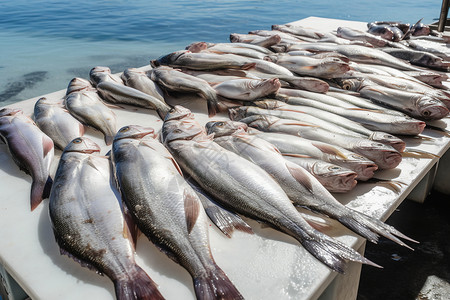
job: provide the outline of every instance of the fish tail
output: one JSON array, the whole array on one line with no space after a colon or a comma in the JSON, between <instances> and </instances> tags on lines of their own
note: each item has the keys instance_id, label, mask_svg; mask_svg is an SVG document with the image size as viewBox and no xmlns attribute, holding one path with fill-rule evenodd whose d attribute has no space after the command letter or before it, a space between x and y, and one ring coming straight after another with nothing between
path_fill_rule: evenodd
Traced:
<instances>
[{"instance_id":1,"label":"fish tail","mask_svg":"<svg viewBox=\"0 0 450 300\"><path fill-rule=\"evenodd\" d=\"M50 176L49 175L46 182L37 181L33 180L31 188L30 200L31 206L31 211L32 211L41 203L44 198L48 198L50 193L51 187L53 182Z\"/></svg>"},{"instance_id":2,"label":"fish tail","mask_svg":"<svg viewBox=\"0 0 450 300\"><path fill-rule=\"evenodd\" d=\"M336 272L345 273L346 264L346 260L358 262L377 267L382 267L364 257L355 250L336 240L317 231L316 232L315 236L310 236L299 240L304 248L320 261Z\"/></svg>"},{"instance_id":3,"label":"fish tail","mask_svg":"<svg viewBox=\"0 0 450 300\"><path fill-rule=\"evenodd\" d=\"M172 108L168 105L167 105L165 106L164 106L160 108L156 109L156 110L158 114L162 121L163 119L164 121L166 114L167 116L167 114L171 109Z\"/></svg>"},{"instance_id":4,"label":"fish tail","mask_svg":"<svg viewBox=\"0 0 450 300\"><path fill-rule=\"evenodd\" d=\"M243 297L234 285L223 271L216 264L214 269L200 276L194 278L194 287L197 299L206 299L210 300L215 299L244 299Z\"/></svg>"},{"instance_id":5,"label":"fish tail","mask_svg":"<svg viewBox=\"0 0 450 300\"><path fill-rule=\"evenodd\" d=\"M105 142L108 146L112 144L114 139L114 135L109 135L105 134L104 139Z\"/></svg>"},{"instance_id":6,"label":"fish tail","mask_svg":"<svg viewBox=\"0 0 450 300\"><path fill-rule=\"evenodd\" d=\"M253 234L253 230L240 216L227 210L221 208L217 206L212 206L205 209L207 214L212 221L227 237L231 238L233 231L237 230L251 234Z\"/></svg>"},{"instance_id":7,"label":"fish tail","mask_svg":"<svg viewBox=\"0 0 450 300\"><path fill-rule=\"evenodd\" d=\"M147 274L143 269L136 265L135 269L131 271L130 276L120 280L115 280L114 282L116 297L119 300L134 300L138 299L147 300L161 300L165 299L160 293L155 283Z\"/></svg>"}]
</instances>

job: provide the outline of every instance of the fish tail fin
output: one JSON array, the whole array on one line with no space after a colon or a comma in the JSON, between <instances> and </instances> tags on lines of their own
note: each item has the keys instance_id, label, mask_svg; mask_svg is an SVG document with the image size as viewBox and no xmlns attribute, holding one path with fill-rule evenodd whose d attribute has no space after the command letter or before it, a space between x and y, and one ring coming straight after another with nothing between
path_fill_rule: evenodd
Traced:
<instances>
[{"instance_id":1,"label":"fish tail fin","mask_svg":"<svg viewBox=\"0 0 450 300\"><path fill-rule=\"evenodd\" d=\"M233 231L237 230L251 234L253 234L253 230L240 216L234 213L222 208L218 206L212 206L205 209L207 214L212 221L227 237L231 238Z\"/></svg>"},{"instance_id":2,"label":"fish tail fin","mask_svg":"<svg viewBox=\"0 0 450 300\"><path fill-rule=\"evenodd\" d=\"M136 267L131 272L130 276L120 280L115 280L114 283L116 296L118 300L134 300L138 299L147 300L161 300L165 299L160 293L155 283L148 275L143 269L136 265Z\"/></svg>"},{"instance_id":3,"label":"fish tail fin","mask_svg":"<svg viewBox=\"0 0 450 300\"><path fill-rule=\"evenodd\" d=\"M53 181L50 176L47 179L46 183L45 183L38 181L33 180L31 188L30 200L31 206L31 211L32 211L41 203L44 198L48 198L49 197L51 188Z\"/></svg>"},{"instance_id":4,"label":"fish tail fin","mask_svg":"<svg viewBox=\"0 0 450 300\"><path fill-rule=\"evenodd\" d=\"M114 139L114 135L105 134L104 139L106 145L108 145L108 146L112 144Z\"/></svg>"},{"instance_id":5,"label":"fish tail fin","mask_svg":"<svg viewBox=\"0 0 450 300\"><path fill-rule=\"evenodd\" d=\"M211 270L205 274L201 276L194 278L194 287L196 295L198 299L244 299L238 290L219 266L215 265L215 268Z\"/></svg>"},{"instance_id":6,"label":"fish tail fin","mask_svg":"<svg viewBox=\"0 0 450 300\"><path fill-rule=\"evenodd\" d=\"M168 105L164 106L160 108L156 109L156 111L161 119L162 120L164 120L166 115L167 115L167 114L171 109L172 108Z\"/></svg>"},{"instance_id":7,"label":"fish tail fin","mask_svg":"<svg viewBox=\"0 0 450 300\"><path fill-rule=\"evenodd\" d=\"M316 231L315 236L310 236L299 240L304 248L320 261L336 272L345 273L346 264L346 260L348 260L365 264L381 268L381 267L364 257L355 250L336 240L326 235Z\"/></svg>"}]
</instances>

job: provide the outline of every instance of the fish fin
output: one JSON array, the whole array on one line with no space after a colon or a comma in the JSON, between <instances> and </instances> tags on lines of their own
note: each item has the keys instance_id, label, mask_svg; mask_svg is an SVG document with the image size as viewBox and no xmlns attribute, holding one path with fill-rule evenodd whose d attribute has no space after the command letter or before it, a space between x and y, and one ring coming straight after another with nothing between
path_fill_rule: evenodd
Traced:
<instances>
[{"instance_id":1,"label":"fish fin","mask_svg":"<svg viewBox=\"0 0 450 300\"><path fill-rule=\"evenodd\" d=\"M45 184L42 196L43 199L45 199L49 198L51 190L53 183L53 181L51 177L49 175Z\"/></svg>"},{"instance_id":2,"label":"fish fin","mask_svg":"<svg viewBox=\"0 0 450 300\"><path fill-rule=\"evenodd\" d=\"M67 250L63 247L63 244L59 239L55 233L55 239L57 243L59 246L60 253L61 255L65 255L69 257L82 266L87 268L90 270L94 271L100 275L103 276L104 274L100 272L97 268L88 262L85 261L77 257L72 254Z\"/></svg>"},{"instance_id":3,"label":"fish fin","mask_svg":"<svg viewBox=\"0 0 450 300\"><path fill-rule=\"evenodd\" d=\"M376 178L373 177L365 181L365 183L375 183L381 186L384 186L389 188L393 190L394 192L399 193L400 193L402 185L407 185L403 182L394 180L388 180Z\"/></svg>"},{"instance_id":4,"label":"fish fin","mask_svg":"<svg viewBox=\"0 0 450 300\"><path fill-rule=\"evenodd\" d=\"M167 159L170 159L173 164L181 176L183 176L183 175L182 171L180 167L173 157L171 156L166 156Z\"/></svg>"},{"instance_id":5,"label":"fish fin","mask_svg":"<svg viewBox=\"0 0 450 300\"><path fill-rule=\"evenodd\" d=\"M193 194L186 190L184 192L184 208L186 219L188 233L190 234L198 218L200 211L200 204L197 197Z\"/></svg>"},{"instance_id":6,"label":"fish fin","mask_svg":"<svg viewBox=\"0 0 450 300\"><path fill-rule=\"evenodd\" d=\"M379 90L374 87L372 87L368 86L363 88L366 90L373 91L383 95L388 96L388 94L384 92Z\"/></svg>"},{"instance_id":7,"label":"fish fin","mask_svg":"<svg viewBox=\"0 0 450 300\"><path fill-rule=\"evenodd\" d=\"M31 211L32 211L42 202L45 189L47 183L42 182L34 180L33 181L31 187L30 199ZM51 186L51 183L48 184ZM48 179L47 182L49 182Z\"/></svg>"},{"instance_id":8,"label":"fish fin","mask_svg":"<svg viewBox=\"0 0 450 300\"><path fill-rule=\"evenodd\" d=\"M301 167L295 164L288 162L286 162L286 166L290 173L295 179L298 182L303 186L311 193L313 193L313 186L310 178L308 175L307 171L305 170Z\"/></svg>"},{"instance_id":9,"label":"fish fin","mask_svg":"<svg viewBox=\"0 0 450 300\"><path fill-rule=\"evenodd\" d=\"M83 136L86 130L86 127L81 123L79 123L79 128L80 136Z\"/></svg>"},{"instance_id":10,"label":"fish fin","mask_svg":"<svg viewBox=\"0 0 450 300\"><path fill-rule=\"evenodd\" d=\"M307 158L312 158L312 156L299 154L283 153L281 154L284 156L294 157Z\"/></svg>"},{"instance_id":11,"label":"fish fin","mask_svg":"<svg viewBox=\"0 0 450 300\"><path fill-rule=\"evenodd\" d=\"M111 145L114 139L114 136L112 135L105 135L104 138L105 143L107 146Z\"/></svg>"},{"instance_id":12,"label":"fish fin","mask_svg":"<svg viewBox=\"0 0 450 300\"><path fill-rule=\"evenodd\" d=\"M247 70L252 69L256 66L256 63L249 63L244 65L240 68L243 70Z\"/></svg>"},{"instance_id":13,"label":"fish fin","mask_svg":"<svg viewBox=\"0 0 450 300\"><path fill-rule=\"evenodd\" d=\"M136 249L137 239L140 234L140 231L133 219L130 211L125 203L122 203L123 212L124 220L123 236L129 240L134 249L135 251Z\"/></svg>"},{"instance_id":14,"label":"fish fin","mask_svg":"<svg viewBox=\"0 0 450 300\"><path fill-rule=\"evenodd\" d=\"M129 277L125 277L125 279L119 280L113 280L117 300L118 299L142 299L163 300L165 299L161 294L158 289L156 284L148 275L142 268L135 264L133 269L127 270L127 274L129 274Z\"/></svg>"},{"instance_id":15,"label":"fish fin","mask_svg":"<svg viewBox=\"0 0 450 300\"><path fill-rule=\"evenodd\" d=\"M320 126L307 123L303 123L299 121L286 121L288 122L283 122L283 125L293 125L309 127L320 127Z\"/></svg>"},{"instance_id":16,"label":"fish fin","mask_svg":"<svg viewBox=\"0 0 450 300\"><path fill-rule=\"evenodd\" d=\"M317 68L317 66L303 66L301 67L300 68L300 69L305 70L313 70Z\"/></svg>"},{"instance_id":17,"label":"fish fin","mask_svg":"<svg viewBox=\"0 0 450 300\"><path fill-rule=\"evenodd\" d=\"M401 153L402 157L406 157L423 158L427 158L431 159L436 158L440 158L440 156L425 151L415 150L407 150Z\"/></svg>"},{"instance_id":18,"label":"fish fin","mask_svg":"<svg viewBox=\"0 0 450 300\"><path fill-rule=\"evenodd\" d=\"M52 139L47 136L43 136L42 140L43 150L43 157L46 157L48 153L53 151L54 149L54 144Z\"/></svg>"},{"instance_id":19,"label":"fish fin","mask_svg":"<svg viewBox=\"0 0 450 300\"><path fill-rule=\"evenodd\" d=\"M194 283L194 289L198 300L199 299L217 299L222 298L233 299L237 300L240 299L244 299L243 297L224 272L213 262L213 266L204 274L193 279Z\"/></svg>"},{"instance_id":20,"label":"fish fin","mask_svg":"<svg viewBox=\"0 0 450 300\"><path fill-rule=\"evenodd\" d=\"M347 156L337 149L331 145L322 144L312 143L313 147L314 146L323 152L329 154L335 155L344 159L347 159Z\"/></svg>"}]
</instances>

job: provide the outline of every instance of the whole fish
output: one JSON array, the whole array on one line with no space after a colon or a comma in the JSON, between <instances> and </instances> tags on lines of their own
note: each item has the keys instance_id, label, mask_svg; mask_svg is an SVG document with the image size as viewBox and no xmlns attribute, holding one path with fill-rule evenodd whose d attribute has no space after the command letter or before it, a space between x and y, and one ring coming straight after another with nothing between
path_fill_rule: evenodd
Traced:
<instances>
[{"instance_id":1,"label":"whole fish","mask_svg":"<svg viewBox=\"0 0 450 300\"><path fill-rule=\"evenodd\" d=\"M272 52L266 48L255 45L248 44L242 43L226 43L210 44L203 42L197 42L193 43L186 47L186 49L194 53L203 52L208 52L220 54L225 54L225 53L238 55L253 58L259 59L263 59L265 55L271 54Z\"/></svg>"},{"instance_id":2,"label":"whole fish","mask_svg":"<svg viewBox=\"0 0 450 300\"><path fill-rule=\"evenodd\" d=\"M90 77L93 84L97 89L101 97L106 101L113 103L119 103L132 105L149 109L156 110L161 119L163 119L165 115L170 109L169 105L157 98L134 88L125 85L121 78L112 74L109 68L105 67L96 67L90 70Z\"/></svg>"},{"instance_id":3,"label":"whole fish","mask_svg":"<svg viewBox=\"0 0 450 300\"><path fill-rule=\"evenodd\" d=\"M378 220L348 208L336 200L321 184L314 176L298 165L286 160L274 146L266 141L249 135L244 130L238 130L230 135L223 135L214 139L214 141L224 148L237 154L243 157L259 166L273 177L280 185L295 205L302 206L335 219L339 221L350 229L375 243L378 238L377 234L383 235L395 241L401 245L406 245L393 235L405 236L390 226L382 223ZM225 122L209 122L207 125L208 133L212 133L220 131L227 126ZM223 130L228 131L227 127Z\"/></svg>"},{"instance_id":4,"label":"whole fish","mask_svg":"<svg viewBox=\"0 0 450 300\"><path fill-rule=\"evenodd\" d=\"M449 78L447 74L437 72L429 71L423 70L425 71L413 71L407 72L407 75L411 76L425 83L437 88L444 89L449 89L442 84L443 81L447 81Z\"/></svg>"},{"instance_id":5,"label":"whole fish","mask_svg":"<svg viewBox=\"0 0 450 300\"><path fill-rule=\"evenodd\" d=\"M50 100L42 96L35 104L34 109L34 119L39 128L53 140L55 146L63 150L67 144L77 137L83 136L85 130L84 126L65 109L62 99L55 101Z\"/></svg>"},{"instance_id":6,"label":"whole fish","mask_svg":"<svg viewBox=\"0 0 450 300\"><path fill-rule=\"evenodd\" d=\"M337 30L337 36L343 38L351 40L360 40L365 41L377 47L382 47L386 46L388 42L386 39L382 38L379 36L371 34L372 33L357 30L346 27L338 27Z\"/></svg>"},{"instance_id":7,"label":"whole fish","mask_svg":"<svg viewBox=\"0 0 450 300\"><path fill-rule=\"evenodd\" d=\"M293 72L300 75L312 76L330 79L328 78L341 77L345 73L350 70L349 65L345 62L338 58L332 57L316 58L305 56L277 55L270 55L266 59L284 67Z\"/></svg>"},{"instance_id":8,"label":"whole fish","mask_svg":"<svg viewBox=\"0 0 450 300\"><path fill-rule=\"evenodd\" d=\"M428 52L415 50L411 49L402 49L387 47L380 49L383 51L397 58L405 60L415 65L422 66L429 68L445 71L447 71L450 66L449 62L438 56Z\"/></svg>"},{"instance_id":9,"label":"whole fish","mask_svg":"<svg viewBox=\"0 0 450 300\"><path fill-rule=\"evenodd\" d=\"M297 25L287 24L283 24L285 25L272 25L272 30L275 30L287 33L301 37L306 37L316 39L320 39L326 35L326 33L313 29Z\"/></svg>"},{"instance_id":10,"label":"whole fish","mask_svg":"<svg viewBox=\"0 0 450 300\"><path fill-rule=\"evenodd\" d=\"M277 35L272 36L268 37L264 37L256 35L231 33L229 38L232 43L246 43L256 45L263 47L268 48L281 42L281 37Z\"/></svg>"},{"instance_id":11,"label":"whole fish","mask_svg":"<svg viewBox=\"0 0 450 300\"><path fill-rule=\"evenodd\" d=\"M112 150L112 159L114 166L115 174L122 196L138 227L147 237L189 272L192 276L197 299L242 299L241 295L226 275L214 261L209 244L207 217L202 207L201 202L196 193L184 179L178 165L168 151L155 137L153 128L129 125L121 128L115 137Z\"/></svg>"},{"instance_id":12,"label":"whole fish","mask_svg":"<svg viewBox=\"0 0 450 300\"><path fill-rule=\"evenodd\" d=\"M203 79L187 74L166 66L162 66L152 69L150 73L149 72L150 79L157 83L162 87L170 91L185 92L197 93L203 96L207 101L208 112L209 116L213 116L220 110L216 91Z\"/></svg>"},{"instance_id":13,"label":"whole fish","mask_svg":"<svg viewBox=\"0 0 450 300\"><path fill-rule=\"evenodd\" d=\"M414 39L408 41L408 46L416 50L428 52L438 56L442 58L446 61L450 61L450 51L448 48L446 43L440 43L432 41L426 40Z\"/></svg>"},{"instance_id":14,"label":"whole fish","mask_svg":"<svg viewBox=\"0 0 450 300\"><path fill-rule=\"evenodd\" d=\"M298 100L302 100L301 105L290 105L280 101L268 99L266 100L255 101L254 104L259 107L267 109L273 109L283 111L290 111L309 114L324 120L355 132L355 136L362 136L374 141L377 141L391 146L398 151L403 152L406 145L404 141L399 138L385 132L377 131L373 131L363 126L362 127L363 121L368 124L375 124L372 128L378 125L377 121L386 127L379 126L375 130L389 129L394 125L388 124L384 121L383 114L376 115L376 113L371 111L351 110L347 113L347 109L342 109L338 107L334 107L312 100L295 98ZM425 126L425 122L417 121L421 123ZM353 114L357 117L352 118ZM408 125L413 122L409 121Z\"/></svg>"},{"instance_id":15,"label":"whole fish","mask_svg":"<svg viewBox=\"0 0 450 300\"><path fill-rule=\"evenodd\" d=\"M327 119L336 124L355 131L360 133L373 140L385 143L388 143L401 152L405 146L404 142L399 139L392 136L383 138L387 133L395 135L417 135L423 132L426 125L425 122L407 116L391 115L379 111L367 109L343 108L323 103L319 101L303 98L289 97L285 103L278 101L277 102L268 100L265 102L266 108L270 109L274 108L288 110L297 110L303 112L312 114L315 116ZM346 118L344 119L334 116L334 114ZM261 101L256 103L256 105L260 106ZM354 122L347 122L346 119L352 120ZM312 107L309 109L304 106Z\"/></svg>"},{"instance_id":16,"label":"whole fish","mask_svg":"<svg viewBox=\"0 0 450 300\"><path fill-rule=\"evenodd\" d=\"M278 78L273 78L271 79L266 79L262 80L254 79L236 79L223 82L213 87L217 94L223 97L231 99L247 101L251 101L277 92L281 85Z\"/></svg>"},{"instance_id":17,"label":"whole fish","mask_svg":"<svg viewBox=\"0 0 450 300\"><path fill-rule=\"evenodd\" d=\"M111 173L109 159L96 154L101 150L99 146L87 138L82 137L75 139L67 145L61 157L55 177L55 184L51 191L49 209L50 216L56 241L60 247L62 254L67 254L83 265L94 269L110 278L114 283L116 298L120 300L130 299L164 299L158 290L156 285L143 269L137 265L134 259L134 247L130 240L131 236L123 215L122 209L116 194L111 187Z\"/></svg>"},{"instance_id":18,"label":"whole fish","mask_svg":"<svg viewBox=\"0 0 450 300\"><path fill-rule=\"evenodd\" d=\"M405 35L410 29L410 24L408 23L403 23L396 21L377 21L373 22L367 23L367 27L370 28L374 26L381 25L388 25L392 27L396 27L399 28Z\"/></svg>"},{"instance_id":19,"label":"whole fish","mask_svg":"<svg viewBox=\"0 0 450 300\"><path fill-rule=\"evenodd\" d=\"M394 32L392 29L393 27L386 25L376 25L369 28L368 27L368 32L374 35L380 36L382 38L386 40L399 41L401 37L395 36Z\"/></svg>"},{"instance_id":20,"label":"whole fish","mask_svg":"<svg viewBox=\"0 0 450 300\"><path fill-rule=\"evenodd\" d=\"M232 152L225 149L212 141L207 135L203 127L190 121L177 120L165 122L162 129L163 141L182 168L205 190L216 197L223 204L237 212L246 216L269 223L277 229L295 238L313 255L319 260L332 269L342 273L347 259L369 264L373 264L352 249L312 228L295 208L285 193L272 177L258 166Z\"/></svg>"},{"instance_id":21,"label":"whole fish","mask_svg":"<svg viewBox=\"0 0 450 300\"><path fill-rule=\"evenodd\" d=\"M247 125L244 123L233 121L211 121L206 124L208 134L214 133L214 141L223 147L253 161L250 157L246 157L245 154L251 147L256 147L256 152L259 144L262 151L265 149L270 152L266 158L268 163L270 155L276 157L275 162L282 162L279 157L280 153L276 146L270 143L254 134L249 133ZM357 173L353 171L321 160L308 157L294 157L284 156L283 158L288 160L302 167L310 173L326 188L331 192L346 192L355 187L357 183L356 179ZM276 155L272 153L275 148ZM244 145L243 150L239 147ZM265 165L260 165L263 169Z\"/></svg>"},{"instance_id":22,"label":"whole fish","mask_svg":"<svg viewBox=\"0 0 450 300\"><path fill-rule=\"evenodd\" d=\"M419 70L419 69L406 63L401 60L390 55L380 50L366 47L358 45L335 45L328 43L302 43L300 44L295 44L290 46L289 51L298 50L307 50L313 52L327 52L334 51L342 54L348 57L353 61L358 62L372 63L385 65L397 68L397 69L409 71L415 71Z\"/></svg>"},{"instance_id":23,"label":"whole fish","mask_svg":"<svg viewBox=\"0 0 450 300\"><path fill-rule=\"evenodd\" d=\"M254 30L249 32L249 34L254 34L266 37L277 35L281 37L281 43L295 43L302 42L304 37L302 38L299 37L289 33L276 30Z\"/></svg>"},{"instance_id":24,"label":"whole fish","mask_svg":"<svg viewBox=\"0 0 450 300\"><path fill-rule=\"evenodd\" d=\"M401 162L402 158L401 154L391 146L368 140L369 139L355 137L328 131L319 127L307 126L294 120L281 119L271 115L254 115L241 119L241 114L237 113L235 109L230 109L231 118L246 123L250 126L265 131L286 133L317 141L328 142L364 156L372 160L381 169L391 169L396 167Z\"/></svg>"},{"instance_id":25,"label":"whole fish","mask_svg":"<svg viewBox=\"0 0 450 300\"><path fill-rule=\"evenodd\" d=\"M124 83L128 86L150 95L164 102L164 93L158 85L152 80L147 76L148 72L151 72L151 69L145 72L134 68L129 68L122 73L121 77Z\"/></svg>"},{"instance_id":26,"label":"whole fish","mask_svg":"<svg viewBox=\"0 0 450 300\"><path fill-rule=\"evenodd\" d=\"M0 110L0 138L5 142L12 157L17 166L23 171L31 176L32 180L30 198L31 210L33 210L41 203L44 198L48 198L52 182L50 175L50 168L54 155L54 144L51 138L41 131L31 118L25 115L22 110L17 109L4 108Z\"/></svg>"},{"instance_id":27,"label":"whole fish","mask_svg":"<svg viewBox=\"0 0 450 300\"><path fill-rule=\"evenodd\" d=\"M69 84L65 98L65 106L72 116L74 116L77 120L86 125L93 127L103 133L106 145L110 145L116 132L117 121L115 113L103 103L96 91L87 80L79 78L73 78Z\"/></svg>"}]
</instances>

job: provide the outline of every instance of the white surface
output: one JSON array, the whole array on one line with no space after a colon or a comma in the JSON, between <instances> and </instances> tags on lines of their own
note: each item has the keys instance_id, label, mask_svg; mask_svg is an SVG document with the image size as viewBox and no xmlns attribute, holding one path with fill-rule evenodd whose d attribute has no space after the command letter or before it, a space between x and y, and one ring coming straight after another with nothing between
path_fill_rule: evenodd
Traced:
<instances>
[{"instance_id":1,"label":"white surface","mask_svg":"<svg viewBox=\"0 0 450 300\"><path fill-rule=\"evenodd\" d=\"M55 242L48 214L48 199L44 201L35 211L30 212L29 195L31 178L19 170L10 157L5 144L0 144L0 219L2 223L0 230L0 262L25 290L32 299L114 299L113 284L107 277L103 277L81 266L68 257L60 255L58 246ZM231 240L222 235L214 225L209 226L212 251L217 263L224 270L246 299L316 299L337 274L331 271L311 256L293 238L251 220L246 219L255 231L254 235L236 232ZM371 184L358 184L355 190L345 195L339 195L338 200L354 209L385 220L395 209L438 159L405 159L396 169L377 173L377 177L398 180L405 183L399 195L388 188ZM137 252L137 261L158 285L162 295L168 299L195 299L192 282L187 272L160 252L143 235L138 239ZM162 123L154 111L134 109L129 106L127 110L115 109L118 119L118 128L125 125L134 124L149 126L160 129ZM407 145L441 155L448 149L450 139L434 131L425 131L424 136L434 136L433 142L419 143L411 139ZM311 17L295 23L323 30L332 30L340 26L349 26L360 29L365 27L364 23L325 19ZM358 250L364 241L336 222L332 221L333 228L324 231ZM185 104L196 113L197 120L206 123L206 104L202 102ZM21 108L27 113L31 113L37 97L10 106ZM105 145L101 135L90 129L86 134L103 147L103 154L110 150ZM49 98L61 97L65 91L60 91L45 96ZM213 119L224 119L223 115Z\"/></svg>"}]
</instances>

